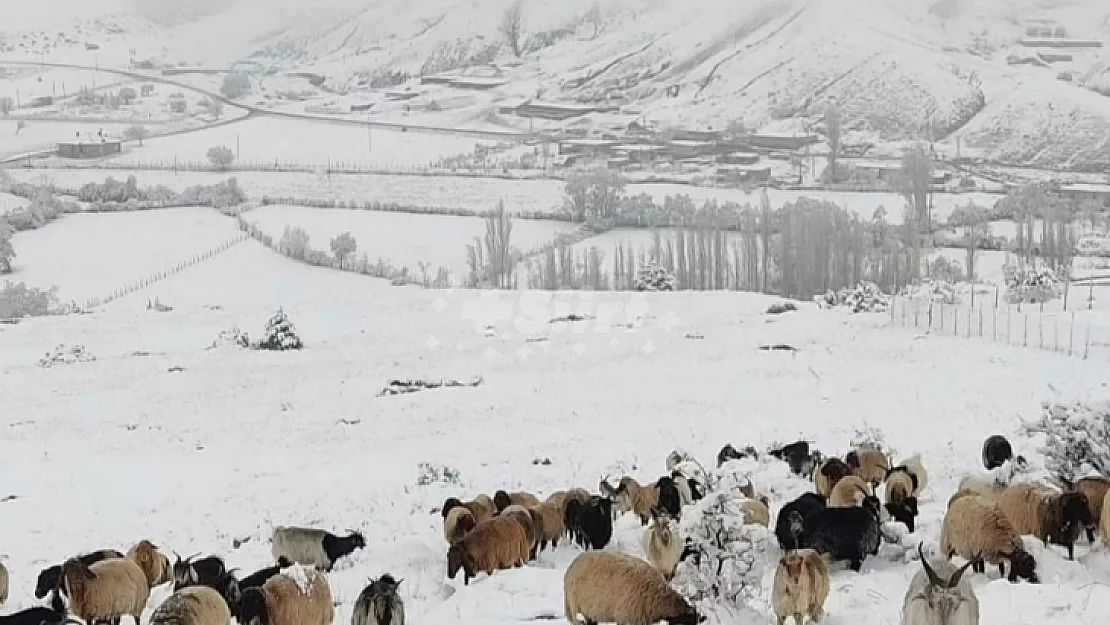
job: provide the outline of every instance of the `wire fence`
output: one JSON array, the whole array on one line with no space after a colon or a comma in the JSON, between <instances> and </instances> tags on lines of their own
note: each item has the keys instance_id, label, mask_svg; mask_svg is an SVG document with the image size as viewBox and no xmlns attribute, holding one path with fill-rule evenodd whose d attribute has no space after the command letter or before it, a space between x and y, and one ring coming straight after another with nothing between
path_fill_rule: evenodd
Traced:
<instances>
[{"instance_id":1,"label":"wire fence","mask_svg":"<svg viewBox=\"0 0 1110 625\"><path fill-rule=\"evenodd\" d=\"M179 263L172 268L154 273L134 283L116 290L106 296L87 300L85 308L90 309L106 304L171 277L203 261L214 257L249 239L250 235L243 233L217 246Z\"/></svg>"},{"instance_id":2,"label":"wire fence","mask_svg":"<svg viewBox=\"0 0 1110 625\"><path fill-rule=\"evenodd\" d=\"M1086 359L1091 358L1110 359L1110 326L1101 323L1088 311L1055 312L1023 311L1008 307L976 306L949 304L918 298L896 296L891 298L890 314L892 325L910 327L930 333L963 338L975 338L1012 346L1031 348Z\"/></svg>"}]
</instances>

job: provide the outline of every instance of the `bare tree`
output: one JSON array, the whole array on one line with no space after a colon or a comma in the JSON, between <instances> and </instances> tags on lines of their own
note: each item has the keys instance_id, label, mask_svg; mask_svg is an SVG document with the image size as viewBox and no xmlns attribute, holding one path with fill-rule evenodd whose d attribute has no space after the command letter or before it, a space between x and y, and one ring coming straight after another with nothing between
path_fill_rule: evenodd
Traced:
<instances>
[{"instance_id":1,"label":"bare tree","mask_svg":"<svg viewBox=\"0 0 1110 625\"><path fill-rule=\"evenodd\" d=\"M335 257L341 268L343 267L346 260L357 251L357 243L351 232L347 231L331 239L330 244L331 249ZM426 273L426 268L421 268L425 275L425 281L427 280Z\"/></svg>"},{"instance_id":2,"label":"bare tree","mask_svg":"<svg viewBox=\"0 0 1110 625\"><path fill-rule=\"evenodd\" d=\"M506 41L510 46L515 56L519 58L522 54L521 42L522 34L522 0L515 0L506 11L501 24L500 30Z\"/></svg>"},{"instance_id":3,"label":"bare tree","mask_svg":"<svg viewBox=\"0 0 1110 625\"><path fill-rule=\"evenodd\" d=\"M834 183L839 180L838 158L841 147L841 112L838 106L834 103L829 103L825 110L825 124L827 141L829 150L828 159L828 171L827 180Z\"/></svg>"},{"instance_id":4,"label":"bare tree","mask_svg":"<svg viewBox=\"0 0 1110 625\"><path fill-rule=\"evenodd\" d=\"M252 89L250 78L245 72L234 71L227 74L221 86L221 92L225 97L233 99L251 93Z\"/></svg>"},{"instance_id":5,"label":"bare tree","mask_svg":"<svg viewBox=\"0 0 1110 625\"><path fill-rule=\"evenodd\" d=\"M599 4L595 2L587 12L582 20L585 23L593 24L594 30L592 38L596 39L599 35L602 22L601 12Z\"/></svg>"},{"instance_id":6,"label":"bare tree","mask_svg":"<svg viewBox=\"0 0 1110 625\"><path fill-rule=\"evenodd\" d=\"M488 271L491 283L497 288L508 289L513 287L515 261L511 243L511 236L513 225L512 220L506 211L503 201L499 201L495 212L486 218L485 246L488 255L489 267Z\"/></svg>"},{"instance_id":7,"label":"bare tree","mask_svg":"<svg viewBox=\"0 0 1110 625\"><path fill-rule=\"evenodd\" d=\"M124 134L125 138L138 141L141 147L145 138L149 137L150 131L145 126L139 125L133 125L127 129Z\"/></svg>"},{"instance_id":8,"label":"bare tree","mask_svg":"<svg viewBox=\"0 0 1110 625\"><path fill-rule=\"evenodd\" d=\"M0 115L8 115L14 108L14 100L10 97L0 97Z\"/></svg>"},{"instance_id":9,"label":"bare tree","mask_svg":"<svg viewBox=\"0 0 1110 625\"><path fill-rule=\"evenodd\" d=\"M976 265L977 253L981 246L984 239L990 235L990 225L982 208L975 206L970 200L966 207L957 208L948 220L953 224L963 228L963 242L966 253L965 262L965 271L967 280L974 281L976 276Z\"/></svg>"},{"instance_id":10,"label":"bare tree","mask_svg":"<svg viewBox=\"0 0 1110 625\"><path fill-rule=\"evenodd\" d=\"M228 148L224 146L214 146L207 151L206 155L209 161L217 168L224 170L235 160L235 154Z\"/></svg>"},{"instance_id":11,"label":"bare tree","mask_svg":"<svg viewBox=\"0 0 1110 625\"><path fill-rule=\"evenodd\" d=\"M923 236L931 231L932 175L932 164L927 145L919 143L905 153L902 163L903 191L907 204L903 222L908 245L910 249L910 279L918 277Z\"/></svg>"},{"instance_id":12,"label":"bare tree","mask_svg":"<svg viewBox=\"0 0 1110 625\"><path fill-rule=\"evenodd\" d=\"M567 202L575 219L581 221L589 219L605 220L614 216L620 203L626 182L620 173L602 166L586 171L576 171L568 175L565 187Z\"/></svg>"},{"instance_id":13,"label":"bare tree","mask_svg":"<svg viewBox=\"0 0 1110 625\"><path fill-rule=\"evenodd\" d=\"M0 274L11 273L12 269L12 261L16 255L12 243L12 239L14 230L5 219L0 218Z\"/></svg>"},{"instance_id":14,"label":"bare tree","mask_svg":"<svg viewBox=\"0 0 1110 625\"><path fill-rule=\"evenodd\" d=\"M123 87L118 94L119 99L125 106L130 104L139 96L134 89L130 87Z\"/></svg>"}]
</instances>

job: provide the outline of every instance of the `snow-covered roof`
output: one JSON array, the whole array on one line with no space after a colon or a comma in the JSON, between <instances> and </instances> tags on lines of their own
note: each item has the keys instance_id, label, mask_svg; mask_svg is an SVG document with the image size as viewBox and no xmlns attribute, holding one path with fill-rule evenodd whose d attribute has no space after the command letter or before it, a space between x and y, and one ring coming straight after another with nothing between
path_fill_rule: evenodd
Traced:
<instances>
[{"instance_id":1,"label":"snow-covered roof","mask_svg":"<svg viewBox=\"0 0 1110 625\"><path fill-rule=\"evenodd\" d=\"M1061 185L1060 189L1064 191L1069 191L1087 193L1101 193L1110 194L1110 184L1090 183L1073 183L1069 184Z\"/></svg>"}]
</instances>

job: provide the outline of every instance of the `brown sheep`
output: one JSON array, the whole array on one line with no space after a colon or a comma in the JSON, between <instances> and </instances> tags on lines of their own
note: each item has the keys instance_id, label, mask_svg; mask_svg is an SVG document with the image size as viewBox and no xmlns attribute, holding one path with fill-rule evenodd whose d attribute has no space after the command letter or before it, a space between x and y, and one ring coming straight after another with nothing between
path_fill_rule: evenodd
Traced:
<instances>
[{"instance_id":1,"label":"brown sheep","mask_svg":"<svg viewBox=\"0 0 1110 625\"><path fill-rule=\"evenodd\" d=\"M840 508L861 506L864 498L868 493L867 485L863 479L855 475L848 475L839 480L833 488L828 500L828 507L836 507Z\"/></svg>"},{"instance_id":2,"label":"brown sheep","mask_svg":"<svg viewBox=\"0 0 1110 625\"><path fill-rule=\"evenodd\" d=\"M1110 493L1109 491L1103 501L1101 517L1100 518L1100 532L1103 543L1110 544Z\"/></svg>"},{"instance_id":3,"label":"brown sheep","mask_svg":"<svg viewBox=\"0 0 1110 625\"><path fill-rule=\"evenodd\" d=\"M832 490L838 482L846 476L854 474L852 470L844 461L834 457L826 460L814 474L814 481L817 492L827 498L831 496Z\"/></svg>"},{"instance_id":4,"label":"brown sheep","mask_svg":"<svg viewBox=\"0 0 1110 625\"><path fill-rule=\"evenodd\" d=\"M548 544L553 548L557 547L559 539L566 531L563 508L554 502L547 501L529 509L540 518L539 547L540 551L546 549Z\"/></svg>"},{"instance_id":5,"label":"brown sheep","mask_svg":"<svg viewBox=\"0 0 1110 625\"><path fill-rule=\"evenodd\" d=\"M441 513L445 519L449 512L453 507L462 506L468 509L473 515L477 524L494 517L497 514L498 510L493 501L488 495L480 494L470 501L463 502L458 499L453 497L446 500L441 508Z\"/></svg>"},{"instance_id":6,"label":"brown sheep","mask_svg":"<svg viewBox=\"0 0 1110 625\"><path fill-rule=\"evenodd\" d=\"M746 499L742 501L741 506L743 513L743 524L753 524L768 527L770 519L769 503L767 498L764 496L758 499Z\"/></svg>"},{"instance_id":7,"label":"brown sheep","mask_svg":"<svg viewBox=\"0 0 1110 625\"><path fill-rule=\"evenodd\" d=\"M617 489L618 499L622 506L640 517L642 525L646 526L651 516L651 511L659 502L659 488L640 485L636 480L626 475L620 481Z\"/></svg>"},{"instance_id":8,"label":"brown sheep","mask_svg":"<svg viewBox=\"0 0 1110 625\"><path fill-rule=\"evenodd\" d=\"M248 588L243 593L236 620L243 625L253 625L257 620L257 625L330 625L334 619L335 612L328 580L323 572L311 566L295 565L268 579L261 587Z\"/></svg>"},{"instance_id":9,"label":"brown sheep","mask_svg":"<svg viewBox=\"0 0 1110 625\"><path fill-rule=\"evenodd\" d=\"M669 586L659 571L645 561L628 555L604 551L591 551L580 554L569 566L564 577L564 615L571 624L579 623L579 614L588 623L620 623L624 625L651 625L663 620L670 625L695 625L701 621L696 611L679 593Z\"/></svg>"},{"instance_id":10,"label":"brown sheep","mask_svg":"<svg viewBox=\"0 0 1110 625\"><path fill-rule=\"evenodd\" d=\"M886 454L881 451L869 449L861 449L849 452L845 458L846 464L865 481L876 486L883 482L890 467L889 460Z\"/></svg>"},{"instance_id":11,"label":"brown sheep","mask_svg":"<svg viewBox=\"0 0 1110 625\"><path fill-rule=\"evenodd\" d=\"M677 565L684 550L685 544L678 527L666 513L657 507L653 512L653 521L651 526L645 531L642 542L649 563L661 572L665 579L669 580L673 578Z\"/></svg>"},{"instance_id":12,"label":"brown sheep","mask_svg":"<svg viewBox=\"0 0 1110 625\"><path fill-rule=\"evenodd\" d=\"M9 594L9 574L7 569L4 564L0 561L0 607L7 601Z\"/></svg>"},{"instance_id":13,"label":"brown sheep","mask_svg":"<svg viewBox=\"0 0 1110 625\"><path fill-rule=\"evenodd\" d=\"M491 574L495 571L521 566L528 560L530 546L524 529L520 523L511 517L499 516L480 523L460 541L449 548L447 556L447 579L454 579L460 569L464 570L464 585L468 585L470 579L480 572Z\"/></svg>"},{"instance_id":14,"label":"brown sheep","mask_svg":"<svg viewBox=\"0 0 1110 625\"><path fill-rule=\"evenodd\" d=\"M165 583L172 579L173 572L168 558L158 551L158 547L144 538L129 549L125 557L136 563L143 571L150 587Z\"/></svg>"},{"instance_id":15,"label":"brown sheep","mask_svg":"<svg viewBox=\"0 0 1110 625\"><path fill-rule=\"evenodd\" d=\"M1082 492L1070 492L1060 493L1049 487L1041 484L1022 483L1009 486L1003 492L997 503L1020 535L1030 534L1043 541L1046 546L1050 543L1067 547L1069 560L1074 560L1074 544L1081 530L1093 523L1088 500Z\"/></svg>"},{"instance_id":16,"label":"brown sheep","mask_svg":"<svg viewBox=\"0 0 1110 625\"><path fill-rule=\"evenodd\" d=\"M911 474L901 468L897 468L889 472L886 478L884 488L884 508L891 517L905 524L908 530L912 533L915 529L915 519L918 514L918 502L915 493L914 482Z\"/></svg>"},{"instance_id":17,"label":"brown sheep","mask_svg":"<svg viewBox=\"0 0 1110 625\"><path fill-rule=\"evenodd\" d=\"M87 622L116 619L124 615L132 615L137 625L148 600L150 587L145 574L139 566L129 559L105 559L87 567L74 557L64 563L62 569L62 581L66 593L70 600L70 611Z\"/></svg>"},{"instance_id":18,"label":"brown sheep","mask_svg":"<svg viewBox=\"0 0 1110 625\"><path fill-rule=\"evenodd\" d=\"M449 544L454 544L458 541L476 526L477 522L470 510L463 506L457 506L449 510L444 520L444 534L445 538Z\"/></svg>"},{"instance_id":19,"label":"brown sheep","mask_svg":"<svg viewBox=\"0 0 1110 625\"><path fill-rule=\"evenodd\" d=\"M927 472L921 460L920 454L916 454L902 461L896 468L902 468L912 476L914 484L911 496L918 497L928 484L928 477Z\"/></svg>"},{"instance_id":20,"label":"brown sheep","mask_svg":"<svg viewBox=\"0 0 1110 625\"><path fill-rule=\"evenodd\" d=\"M802 549L789 552L780 559L773 582L772 605L778 620L778 625L783 625L788 617L792 616L796 625L802 625L807 614L812 622L819 621L824 615L824 605L829 593L829 575L828 564L822 556L812 549Z\"/></svg>"},{"instance_id":21,"label":"brown sheep","mask_svg":"<svg viewBox=\"0 0 1110 625\"><path fill-rule=\"evenodd\" d=\"M520 492L508 493L504 490L500 490L495 493L493 500L496 512L499 514L512 505L517 505L527 507L537 505L541 502L535 495L525 492Z\"/></svg>"},{"instance_id":22,"label":"brown sheep","mask_svg":"<svg viewBox=\"0 0 1110 625\"><path fill-rule=\"evenodd\" d=\"M1067 480L1061 479L1066 489L1083 493L1087 498L1090 506L1092 522L1086 529L1087 538L1093 544L1099 522L1102 516L1103 505L1106 495L1110 490L1110 478L1102 477L1084 477L1073 483Z\"/></svg>"},{"instance_id":23,"label":"brown sheep","mask_svg":"<svg viewBox=\"0 0 1110 625\"><path fill-rule=\"evenodd\" d=\"M229 625L232 616L226 601L216 590L206 586L193 586L180 589L167 598L153 613L148 625Z\"/></svg>"},{"instance_id":24,"label":"brown sheep","mask_svg":"<svg viewBox=\"0 0 1110 625\"><path fill-rule=\"evenodd\" d=\"M521 505L513 504L503 510L499 515L511 518L518 522L524 530L529 546L529 560L535 559L538 550L540 538L542 531L542 517L539 517L537 513Z\"/></svg>"},{"instance_id":25,"label":"brown sheep","mask_svg":"<svg viewBox=\"0 0 1110 625\"><path fill-rule=\"evenodd\" d=\"M940 544L942 554L949 559L955 554L967 559L983 559L972 567L977 572L985 572L985 562L999 565L1000 574L1005 574L1003 563L1008 560L1010 564L1009 581L1016 582L1019 576L1035 583L1038 579L1035 571L1036 563L1032 555L1025 551L1020 535L998 505L971 494L952 499L944 519Z\"/></svg>"}]
</instances>

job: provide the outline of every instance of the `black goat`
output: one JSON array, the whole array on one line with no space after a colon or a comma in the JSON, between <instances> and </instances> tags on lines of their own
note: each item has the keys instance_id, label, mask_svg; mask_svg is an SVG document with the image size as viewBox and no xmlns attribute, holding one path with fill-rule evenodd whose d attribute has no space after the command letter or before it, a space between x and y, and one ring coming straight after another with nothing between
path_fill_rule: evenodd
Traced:
<instances>
[{"instance_id":1,"label":"black goat","mask_svg":"<svg viewBox=\"0 0 1110 625\"><path fill-rule=\"evenodd\" d=\"M767 451L772 457L787 462L793 474L805 477L811 477L821 458L820 452L815 450L811 453L809 442L800 440L778 448L773 448Z\"/></svg>"},{"instance_id":2,"label":"black goat","mask_svg":"<svg viewBox=\"0 0 1110 625\"><path fill-rule=\"evenodd\" d=\"M53 625L61 623L66 620L64 612L60 612L44 607L32 607L4 616L0 616L0 625Z\"/></svg>"},{"instance_id":3,"label":"black goat","mask_svg":"<svg viewBox=\"0 0 1110 625\"><path fill-rule=\"evenodd\" d=\"M65 594L64 587L60 584L62 567L60 564L43 569L38 576L35 591L35 597L40 600L52 591L60 589L61 593ZM102 560L110 558L123 558L124 554L118 551L108 549L104 549L82 555L77 558L86 567Z\"/></svg>"},{"instance_id":4,"label":"black goat","mask_svg":"<svg viewBox=\"0 0 1110 625\"><path fill-rule=\"evenodd\" d=\"M781 549L786 550L801 548L802 536L804 519L811 514L827 507L827 500L823 495L812 492L807 492L782 507L777 516L775 528L775 534Z\"/></svg>"},{"instance_id":5,"label":"black goat","mask_svg":"<svg viewBox=\"0 0 1110 625\"><path fill-rule=\"evenodd\" d=\"M173 566L174 582L174 591L191 586L207 586L220 591L219 585L226 582L227 569L224 561L218 556L209 556L196 560L192 560L196 555L183 559L175 551L176 561Z\"/></svg>"},{"instance_id":6,"label":"black goat","mask_svg":"<svg viewBox=\"0 0 1110 625\"><path fill-rule=\"evenodd\" d=\"M726 462L733 460L737 460L745 458L750 458L758 460L759 456L759 452L753 447L749 445L742 450L738 450L730 444L726 444L719 452L717 456L717 464L718 468Z\"/></svg>"},{"instance_id":7,"label":"black goat","mask_svg":"<svg viewBox=\"0 0 1110 625\"><path fill-rule=\"evenodd\" d=\"M989 470L997 468L1007 461L1013 459L1013 451L1011 445L1007 439L1000 435L992 435L985 440L982 449L982 460L985 468Z\"/></svg>"},{"instance_id":8,"label":"black goat","mask_svg":"<svg viewBox=\"0 0 1110 625\"><path fill-rule=\"evenodd\" d=\"M877 553L881 541L880 522L880 501L873 493L865 496L861 507L835 508L825 508L817 510L804 518L801 539L802 547L812 548L821 553L831 554L833 560L849 560L852 571L859 571L865 558Z\"/></svg>"},{"instance_id":9,"label":"black goat","mask_svg":"<svg viewBox=\"0 0 1110 625\"><path fill-rule=\"evenodd\" d=\"M242 579L238 583L241 590L254 587L262 587L266 581L279 573L281 569L287 568L295 564L283 556L278 558L277 564L273 566L263 568Z\"/></svg>"},{"instance_id":10,"label":"black goat","mask_svg":"<svg viewBox=\"0 0 1110 625\"><path fill-rule=\"evenodd\" d=\"M681 497L673 478L669 476L662 476L655 482L659 492L658 505L664 510L673 518L677 519L680 517L682 505Z\"/></svg>"},{"instance_id":11,"label":"black goat","mask_svg":"<svg viewBox=\"0 0 1110 625\"><path fill-rule=\"evenodd\" d=\"M572 499L567 503L566 516L566 524L569 532L576 543L584 549L602 549L608 544L612 537L613 528L612 523L612 500L605 497L593 495L584 504Z\"/></svg>"}]
</instances>

